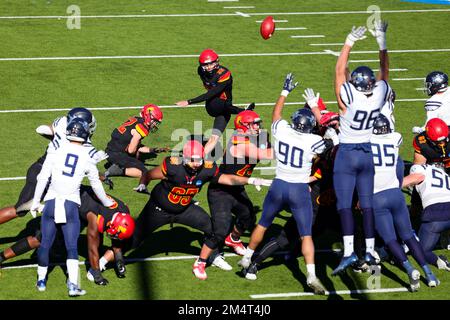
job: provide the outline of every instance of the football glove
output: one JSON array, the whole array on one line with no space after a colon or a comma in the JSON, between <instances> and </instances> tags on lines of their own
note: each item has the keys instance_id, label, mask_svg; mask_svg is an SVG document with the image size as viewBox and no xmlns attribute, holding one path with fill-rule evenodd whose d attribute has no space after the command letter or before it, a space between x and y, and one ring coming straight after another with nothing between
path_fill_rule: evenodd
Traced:
<instances>
[{"instance_id":1,"label":"football glove","mask_svg":"<svg viewBox=\"0 0 450 320\"><path fill-rule=\"evenodd\" d=\"M133 188L133 190L139 193L148 193L148 192L147 188L145 184L140 184L135 188Z\"/></svg>"},{"instance_id":2,"label":"football glove","mask_svg":"<svg viewBox=\"0 0 450 320\"><path fill-rule=\"evenodd\" d=\"M286 76L283 86L283 89L281 93L282 96L287 97L291 91L295 89L295 88L298 84L298 82L295 82L294 84L294 76L292 73L288 73Z\"/></svg>"},{"instance_id":3,"label":"football glove","mask_svg":"<svg viewBox=\"0 0 450 320\"><path fill-rule=\"evenodd\" d=\"M385 21L384 21L379 20L375 21L374 26L375 27L372 31L372 29L369 30L371 34L375 37L378 44L380 50L386 50L386 32L388 25L389 24Z\"/></svg>"},{"instance_id":4,"label":"football glove","mask_svg":"<svg viewBox=\"0 0 450 320\"><path fill-rule=\"evenodd\" d=\"M339 143L339 139L337 133L335 129L331 127L328 127L323 137L324 139L328 139L332 140L334 146L338 145Z\"/></svg>"},{"instance_id":5,"label":"football glove","mask_svg":"<svg viewBox=\"0 0 450 320\"><path fill-rule=\"evenodd\" d=\"M367 30L366 27L362 26L361 26L357 28L354 26L353 25L352 30L350 34L349 33L346 39L345 44L350 46L351 47L353 46L354 42L365 39L368 36L364 35Z\"/></svg>"},{"instance_id":6,"label":"football glove","mask_svg":"<svg viewBox=\"0 0 450 320\"><path fill-rule=\"evenodd\" d=\"M102 150L99 150L95 153L94 154L93 159L98 163L102 161L107 159L109 156L106 152Z\"/></svg>"},{"instance_id":7,"label":"football glove","mask_svg":"<svg viewBox=\"0 0 450 320\"><path fill-rule=\"evenodd\" d=\"M125 278L126 272L126 270L124 258L122 252L115 252L114 257L115 255L115 260L114 267L116 274L118 278Z\"/></svg>"},{"instance_id":8,"label":"football glove","mask_svg":"<svg viewBox=\"0 0 450 320\"><path fill-rule=\"evenodd\" d=\"M35 203L33 202L30 209L30 212L34 219L35 217L36 219L37 213L42 213L44 207L45 206L40 203Z\"/></svg>"},{"instance_id":9,"label":"football glove","mask_svg":"<svg viewBox=\"0 0 450 320\"><path fill-rule=\"evenodd\" d=\"M318 103L320 95L320 94L318 91L316 96L314 93L313 89L309 88L308 88L304 90L305 94L303 96L305 100L311 109L317 107L318 107Z\"/></svg>"},{"instance_id":10,"label":"football glove","mask_svg":"<svg viewBox=\"0 0 450 320\"><path fill-rule=\"evenodd\" d=\"M248 179L248 184L250 184L254 185L257 190L259 191L261 190L261 186L269 186L272 184L272 180L260 178L254 178L252 177Z\"/></svg>"},{"instance_id":11,"label":"football glove","mask_svg":"<svg viewBox=\"0 0 450 320\"><path fill-rule=\"evenodd\" d=\"M417 134L419 134L425 131L425 128L423 127L414 126L412 129L412 133Z\"/></svg>"}]
</instances>

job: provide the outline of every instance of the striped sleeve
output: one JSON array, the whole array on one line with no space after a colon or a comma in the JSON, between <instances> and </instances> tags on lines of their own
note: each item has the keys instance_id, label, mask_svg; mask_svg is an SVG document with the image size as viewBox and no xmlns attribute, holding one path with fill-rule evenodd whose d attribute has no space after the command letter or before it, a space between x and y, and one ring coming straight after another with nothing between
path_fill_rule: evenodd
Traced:
<instances>
[{"instance_id":1,"label":"striped sleeve","mask_svg":"<svg viewBox=\"0 0 450 320\"><path fill-rule=\"evenodd\" d=\"M273 122L271 127L272 131L272 135L274 135L274 136L280 131L285 128L290 128L290 127L289 123L285 120L284 119L280 119Z\"/></svg>"},{"instance_id":2,"label":"striped sleeve","mask_svg":"<svg viewBox=\"0 0 450 320\"><path fill-rule=\"evenodd\" d=\"M142 124L140 123L135 126L136 131L137 131L143 138L147 136L149 132L148 129Z\"/></svg>"},{"instance_id":3,"label":"striped sleeve","mask_svg":"<svg viewBox=\"0 0 450 320\"><path fill-rule=\"evenodd\" d=\"M397 143L397 147L400 147L403 142L403 139L401 135L400 135L398 140Z\"/></svg>"},{"instance_id":4,"label":"striped sleeve","mask_svg":"<svg viewBox=\"0 0 450 320\"><path fill-rule=\"evenodd\" d=\"M94 159L95 155L98 152L95 147L93 147L88 151L88 155L89 153L90 158Z\"/></svg>"},{"instance_id":5,"label":"striped sleeve","mask_svg":"<svg viewBox=\"0 0 450 320\"><path fill-rule=\"evenodd\" d=\"M353 100L353 95L350 84L347 82L343 84L342 85L340 89L340 95L342 102L346 105L344 106L348 107L352 104Z\"/></svg>"},{"instance_id":6,"label":"striped sleeve","mask_svg":"<svg viewBox=\"0 0 450 320\"><path fill-rule=\"evenodd\" d=\"M326 148L326 144L324 140L322 139L320 139L320 140L313 144L311 147L312 152L317 153L315 154L320 154L324 152Z\"/></svg>"},{"instance_id":7,"label":"striped sleeve","mask_svg":"<svg viewBox=\"0 0 450 320\"><path fill-rule=\"evenodd\" d=\"M434 111L441 107L442 106L442 102L438 101L433 101L427 100L424 107L426 111Z\"/></svg>"},{"instance_id":8,"label":"striped sleeve","mask_svg":"<svg viewBox=\"0 0 450 320\"><path fill-rule=\"evenodd\" d=\"M218 82L219 83L225 82L226 81L230 79L231 77L231 73L232 72L228 71L226 72L222 75L219 77Z\"/></svg>"}]
</instances>

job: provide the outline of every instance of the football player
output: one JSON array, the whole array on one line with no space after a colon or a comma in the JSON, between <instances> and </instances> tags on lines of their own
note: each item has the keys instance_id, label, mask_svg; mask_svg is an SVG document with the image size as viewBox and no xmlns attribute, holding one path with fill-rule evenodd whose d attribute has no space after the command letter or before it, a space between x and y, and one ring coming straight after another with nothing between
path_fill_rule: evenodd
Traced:
<instances>
[{"instance_id":1,"label":"football player","mask_svg":"<svg viewBox=\"0 0 450 320\"><path fill-rule=\"evenodd\" d=\"M131 117L120 126L112 131L111 140L107 143L106 151L109 156L108 162L105 166L106 170L105 177L120 176L136 177L140 179L138 187L133 189L137 191L144 191L145 187L144 183L146 175L148 171L143 161L139 160L139 154L148 154L152 152L161 152L168 151L164 148L151 148L140 143L149 133L153 133L157 131L163 119L163 114L160 108L153 104L147 104L140 110L140 116L135 116Z\"/></svg>"},{"instance_id":2,"label":"football player","mask_svg":"<svg viewBox=\"0 0 450 320\"><path fill-rule=\"evenodd\" d=\"M110 196L116 203L111 207L104 207L90 186L81 185L80 190L80 198L81 204L79 208L79 212L80 220L82 225L87 225L87 234L88 252L90 268L88 272L88 279L99 285L108 285L108 280L103 277L101 273L106 267L108 260L104 258L99 259L99 247L101 247L104 233L112 239L112 252L106 252L112 258L120 252L121 244L121 240L129 238L134 231L134 219L130 216L128 206L122 201L116 197ZM25 253L40 246L42 234L40 228L36 228L33 235L22 239L0 253L0 264L7 260ZM117 267L116 267L119 277L124 277L123 262L116 261Z\"/></svg>"},{"instance_id":3,"label":"football player","mask_svg":"<svg viewBox=\"0 0 450 320\"><path fill-rule=\"evenodd\" d=\"M55 237L57 227L60 223L63 232L67 251L68 288L70 298L86 294L86 291L80 289L78 285L78 255L77 242L80 231L80 222L78 210L80 203L80 196L79 189L83 178L87 175L95 193L104 206L113 206L116 202L107 197L98 175L97 162L93 158L94 148L87 148L83 146L90 134L88 123L80 118L74 118L69 122L66 132L66 138L70 143L62 143L54 152L47 155L37 179L37 183L30 211L36 213L40 208L40 201L49 180L51 178L47 193L44 198L45 204L41 221L42 240L38 252L38 280L36 286L39 291L46 291L47 272L49 261L49 252Z\"/></svg>"},{"instance_id":4,"label":"football player","mask_svg":"<svg viewBox=\"0 0 450 320\"><path fill-rule=\"evenodd\" d=\"M225 67L219 64L219 56L213 49L204 49L199 56L199 65L197 72L207 92L197 97L190 99L177 102L176 105L181 107L205 101L206 110L209 115L214 118L213 131L211 136L205 147L205 154L209 154L215 147L219 139L226 127L230 119L232 114L237 114L245 109L237 107L232 104L232 90L233 78L230 71ZM246 109L253 110L255 106L253 102Z\"/></svg>"},{"instance_id":5,"label":"football player","mask_svg":"<svg viewBox=\"0 0 450 320\"><path fill-rule=\"evenodd\" d=\"M448 89L448 75L443 72L439 71L433 71L426 76L424 89L430 98L426 102L424 107L426 111L427 118L426 122L433 118L440 118L450 127L450 92ZM424 131L426 127L413 127L413 133L420 133Z\"/></svg>"},{"instance_id":6,"label":"football player","mask_svg":"<svg viewBox=\"0 0 450 320\"><path fill-rule=\"evenodd\" d=\"M240 239L241 234L246 230L252 230L256 221L256 215L254 211L253 204L242 185L236 186L229 186L217 183L210 183L208 189L208 200L214 233L218 242L216 246L221 246L223 242L230 247L239 255L244 255L245 248ZM259 163L260 160L273 158L273 151L268 140L267 131L261 131L261 118L257 113L251 110L246 110L239 113L234 120L235 131L230 139L228 143L219 169L221 173L232 174L245 177L251 177L255 166ZM227 235L232 224L232 212L236 217L236 223L232 229L231 233Z\"/></svg>"},{"instance_id":7,"label":"football player","mask_svg":"<svg viewBox=\"0 0 450 320\"><path fill-rule=\"evenodd\" d=\"M336 154L333 182L337 199L337 205L341 220L344 246L344 255L338 267L333 271L332 275L336 275L357 262L359 258L354 251L354 220L351 207L354 190L356 186L363 217L363 227L366 240L366 252L364 259L367 264L375 264L374 254L375 234L373 208L373 184L374 168L370 140L374 121L380 112L380 108L388 101L392 91L388 83L389 63L386 45L387 22L375 21L375 30L371 31L379 45L380 70L377 80L372 70L365 66L358 67L350 74L350 80L347 81L347 65L350 52L355 42L366 38L366 27L353 28L346 40L336 65L335 82L335 91L339 106L340 118L339 148Z\"/></svg>"},{"instance_id":8,"label":"football player","mask_svg":"<svg viewBox=\"0 0 450 320\"><path fill-rule=\"evenodd\" d=\"M397 240L396 230L400 238L408 247L414 257L425 273L429 285L434 286L438 284L426 261L423 249L415 237L411 223L407 206L401 190L401 185L397 177L396 163L398 158L399 148L402 142L402 137L399 133L391 131L389 119L380 113L374 123L371 141L375 169L374 184L374 194L373 198L375 222L375 226L377 231L395 258L407 271L410 283L410 288L412 292L417 291L420 286L420 275L419 271L415 269L407 258L403 248Z\"/></svg>"},{"instance_id":9,"label":"football player","mask_svg":"<svg viewBox=\"0 0 450 320\"><path fill-rule=\"evenodd\" d=\"M161 165L148 172L147 177L147 182L157 179L161 180L151 191L150 198L137 219L135 232L132 238L132 247L137 248L145 238L158 228L169 223L178 223L189 226L205 233L205 241L200 256L194 263L193 272L196 277L203 280L207 278L205 270L206 263L212 252L216 242L212 230L211 219L207 212L199 206L192 203L192 199L202 188L206 183L210 181L228 185L235 185L252 184L256 186L270 185L271 180L256 178L241 177L231 174L224 174L220 173L216 163L204 160L205 155L203 146L199 141L189 140L184 144L182 157L166 157ZM213 261L213 265L229 270L231 268L219 254Z\"/></svg>"},{"instance_id":10,"label":"football player","mask_svg":"<svg viewBox=\"0 0 450 320\"><path fill-rule=\"evenodd\" d=\"M316 125L316 119L312 112L305 108L297 110L292 116L292 125L282 119L282 111L287 95L297 86L291 73L286 76L282 92L275 105L272 115L272 133L274 141L275 156L277 160L276 169L276 177L264 200L262 216L251 235L250 242L243 257L238 264L247 269L251 262L251 258L255 250L262 240L267 229L272 223L276 214L288 206L296 220L298 232L301 238L301 246L307 269L307 284L317 294L325 294L325 289L315 274L314 253L314 244L311 236L312 230L312 216L313 216L309 186L311 169L314 157L326 151L328 145L321 137L311 133Z\"/></svg>"},{"instance_id":11,"label":"football player","mask_svg":"<svg viewBox=\"0 0 450 320\"><path fill-rule=\"evenodd\" d=\"M424 208L421 217L422 222L418 234L421 244L425 252L425 256L428 263L434 265L440 269L450 271L450 264L445 256L437 256L432 252L437 244L441 232L446 231L450 229L450 178L443 168L436 164L430 165L413 165L410 170L410 175L404 178L403 186L415 186L420 196ZM436 279L434 284L438 285L439 281Z\"/></svg>"},{"instance_id":12,"label":"football player","mask_svg":"<svg viewBox=\"0 0 450 320\"><path fill-rule=\"evenodd\" d=\"M42 168L42 165L48 153L54 152L62 143L66 143L66 130L68 121L77 118L83 119L89 123L89 137L86 146L92 150L92 154L98 163L99 162L107 158L107 156L104 151L92 149L92 145L90 143L90 139L94 133L97 125L95 118L91 112L84 108L74 108L69 111L67 115L59 118L55 119L51 126L42 125L36 129L36 132L51 140L49 143L45 153L35 162L28 168L25 185L20 194L17 203L13 206L7 207L0 209L0 224L4 223L18 217L23 217L29 212L37 181L37 177Z\"/></svg>"}]
</instances>

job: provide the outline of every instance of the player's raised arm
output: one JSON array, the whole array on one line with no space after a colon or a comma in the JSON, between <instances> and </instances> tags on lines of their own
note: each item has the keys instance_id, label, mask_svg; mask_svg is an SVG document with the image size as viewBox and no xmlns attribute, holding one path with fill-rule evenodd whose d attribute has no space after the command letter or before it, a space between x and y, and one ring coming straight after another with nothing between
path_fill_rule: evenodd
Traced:
<instances>
[{"instance_id":1,"label":"player's raised arm","mask_svg":"<svg viewBox=\"0 0 450 320\"><path fill-rule=\"evenodd\" d=\"M377 77L377 80L383 80L388 81L389 77L389 62L386 44L386 33L388 25L389 24L385 21L376 20L374 25L376 29L372 30L369 30L371 34L375 37L379 47L380 71Z\"/></svg>"},{"instance_id":2,"label":"player's raised arm","mask_svg":"<svg viewBox=\"0 0 450 320\"><path fill-rule=\"evenodd\" d=\"M346 106L342 101L340 95L340 90L342 85L347 81L348 73L348 69L347 65L349 57L350 52L355 42L366 38L365 33L367 29L365 27L361 26L357 28L354 25L351 32L347 37L344 45L342 49L336 65L335 72L335 92L340 110L344 112L346 111Z\"/></svg>"},{"instance_id":3,"label":"player's raised arm","mask_svg":"<svg viewBox=\"0 0 450 320\"><path fill-rule=\"evenodd\" d=\"M288 73L290 74L287 74L283 85L283 89L276 103L272 113L272 123L282 118L282 109L283 109L286 98L292 90L296 89L295 88L298 84L298 82L294 82L294 76L292 73Z\"/></svg>"}]
</instances>

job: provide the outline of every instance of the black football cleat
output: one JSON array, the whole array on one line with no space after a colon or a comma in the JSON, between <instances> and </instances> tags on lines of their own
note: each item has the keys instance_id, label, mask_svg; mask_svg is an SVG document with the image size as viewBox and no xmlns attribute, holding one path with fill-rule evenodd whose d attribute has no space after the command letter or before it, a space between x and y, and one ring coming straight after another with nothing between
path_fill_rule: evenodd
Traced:
<instances>
[{"instance_id":1,"label":"black football cleat","mask_svg":"<svg viewBox=\"0 0 450 320\"><path fill-rule=\"evenodd\" d=\"M245 109L246 110L251 110L251 111L255 109L255 107L256 107L254 102L250 103Z\"/></svg>"}]
</instances>

